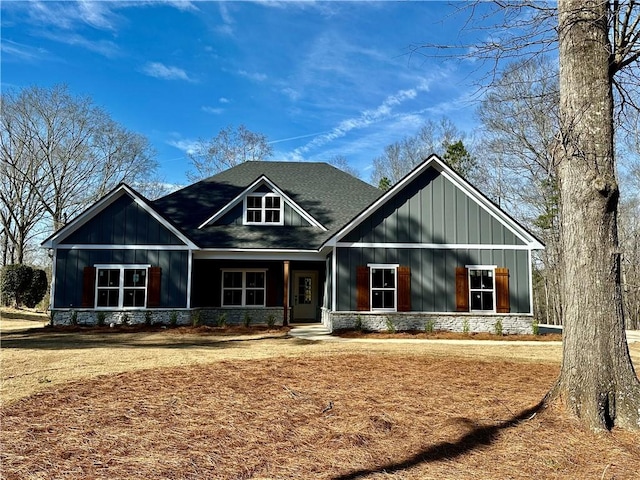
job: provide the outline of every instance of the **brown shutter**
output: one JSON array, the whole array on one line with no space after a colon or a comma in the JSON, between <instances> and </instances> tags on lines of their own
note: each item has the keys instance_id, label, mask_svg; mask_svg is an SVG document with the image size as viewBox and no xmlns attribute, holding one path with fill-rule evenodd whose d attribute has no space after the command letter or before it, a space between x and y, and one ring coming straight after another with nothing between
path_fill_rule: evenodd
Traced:
<instances>
[{"instance_id":1,"label":"brown shutter","mask_svg":"<svg viewBox=\"0 0 640 480\"><path fill-rule=\"evenodd\" d=\"M370 311L370 300L369 296L370 292L369 287L369 268L365 266L357 266L357 278L356 282L357 290L357 311Z\"/></svg>"},{"instance_id":2,"label":"brown shutter","mask_svg":"<svg viewBox=\"0 0 640 480\"><path fill-rule=\"evenodd\" d=\"M509 281L509 272L508 268L496 268L495 273L496 303L496 313L510 313Z\"/></svg>"},{"instance_id":3,"label":"brown shutter","mask_svg":"<svg viewBox=\"0 0 640 480\"><path fill-rule=\"evenodd\" d=\"M469 297L468 274L467 268L463 267L456 267L456 311L461 312L469 312Z\"/></svg>"},{"instance_id":4,"label":"brown shutter","mask_svg":"<svg viewBox=\"0 0 640 480\"><path fill-rule=\"evenodd\" d=\"M398 300L397 311L402 312L407 312L411 310L411 295L410 272L410 267L406 266L398 266L398 283L397 298Z\"/></svg>"},{"instance_id":5,"label":"brown shutter","mask_svg":"<svg viewBox=\"0 0 640 480\"><path fill-rule=\"evenodd\" d=\"M84 267L83 278L82 307L89 308L93 308L95 305L95 292L96 284L95 286L96 271L95 267L88 266Z\"/></svg>"},{"instance_id":6,"label":"brown shutter","mask_svg":"<svg viewBox=\"0 0 640 480\"><path fill-rule=\"evenodd\" d=\"M149 275L148 281L147 294L147 307L160 307L161 291L161 267L150 267L148 275Z\"/></svg>"}]
</instances>

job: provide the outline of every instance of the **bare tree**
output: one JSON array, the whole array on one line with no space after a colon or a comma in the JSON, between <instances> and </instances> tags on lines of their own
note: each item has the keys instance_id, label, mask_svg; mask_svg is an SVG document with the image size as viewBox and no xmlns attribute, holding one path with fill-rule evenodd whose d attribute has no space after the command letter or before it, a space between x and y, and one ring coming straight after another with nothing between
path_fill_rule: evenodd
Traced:
<instances>
[{"instance_id":1,"label":"bare tree","mask_svg":"<svg viewBox=\"0 0 640 480\"><path fill-rule=\"evenodd\" d=\"M438 122L428 119L415 135L406 137L385 147L384 153L373 160L374 167L370 182L375 185L380 185L380 181L385 177L393 186L417 165L433 153L444 157L449 146L466 138L466 134L458 129L450 119L444 117Z\"/></svg>"},{"instance_id":2,"label":"bare tree","mask_svg":"<svg viewBox=\"0 0 640 480\"><path fill-rule=\"evenodd\" d=\"M228 126L219 131L218 135L207 141L200 141L199 146L194 153L188 154L193 169L187 172L187 177L192 181L197 181L244 162L265 160L272 155L272 148L265 135L252 132L243 125L236 127Z\"/></svg>"},{"instance_id":3,"label":"bare tree","mask_svg":"<svg viewBox=\"0 0 640 480\"><path fill-rule=\"evenodd\" d=\"M594 431L617 427L640 430L640 383L633 367L626 342L617 218L619 194L614 149L614 105L620 113L627 107L637 107L637 62L640 55L640 20L637 1L559 0L557 11L547 3L501 1L489 6L482 1L471 4L472 12L482 17L480 24L488 26L491 15L501 15L489 28L499 32L466 53L499 63L502 58L520 57L530 59L557 46L560 60L559 79L560 100L558 137L554 152L560 197L560 241L563 253L561 265L564 334L562 367L559 379L546 399L550 402L560 400L568 410ZM619 101L614 104L614 90Z\"/></svg>"},{"instance_id":4,"label":"bare tree","mask_svg":"<svg viewBox=\"0 0 640 480\"><path fill-rule=\"evenodd\" d=\"M2 140L2 171L11 177L1 184L3 191L3 211L17 206L7 203L13 194L10 190L11 185L21 185L23 197L29 197L29 206L37 199L40 212L50 218L54 231L98 198L121 182L143 182L153 176L157 166L153 158L153 152L145 138L130 132L112 120L87 97L77 97L70 94L66 86L60 85L49 89L32 87L17 91L10 90L2 94L3 119L1 136ZM26 203L19 207L26 216L28 209Z\"/></svg>"},{"instance_id":5,"label":"bare tree","mask_svg":"<svg viewBox=\"0 0 640 480\"><path fill-rule=\"evenodd\" d=\"M360 173L353 167L349 163L346 157L342 155L336 155L330 159L328 163L333 166L357 178L360 178Z\"/></svg>"}]
</instances>

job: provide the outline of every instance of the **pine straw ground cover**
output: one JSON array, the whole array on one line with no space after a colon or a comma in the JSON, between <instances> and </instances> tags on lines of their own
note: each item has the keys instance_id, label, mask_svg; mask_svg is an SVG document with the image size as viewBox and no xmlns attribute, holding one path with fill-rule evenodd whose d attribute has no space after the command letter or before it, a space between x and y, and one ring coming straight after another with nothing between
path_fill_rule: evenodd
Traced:
<instances>
[{"instance_id":1,"label":"pine straw ground cover","mask_svg":"<svg viewBox=\"0 0 640 480\"><path fill-rule=\"evenodd\" d=\"M323 355L271 358L248 361L230 361L120 373L63 384L10 403L2 411L2 470L5 479L83 479L87 478L158 479L466 479L633 479L640 470L640 436L628 433L596 434L586 432L559 411L533 411L558 374L558 365L391 353L334 353Z\"/></svg>"}]
</instances>

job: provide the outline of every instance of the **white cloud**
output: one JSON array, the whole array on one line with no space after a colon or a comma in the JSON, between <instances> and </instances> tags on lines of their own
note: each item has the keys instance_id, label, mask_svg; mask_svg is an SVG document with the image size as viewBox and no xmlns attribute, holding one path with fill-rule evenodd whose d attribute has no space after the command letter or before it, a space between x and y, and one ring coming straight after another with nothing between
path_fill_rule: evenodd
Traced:
<instances>
[{"instance_id":1,"label":"white cloud","mask_svg":"<svg viewBox=\"0 0 640 480\"><path fill-rule=\"evenodd\" d=\"M78 46L110 58L117 57L120 53L120 49L115 43L109 40L90 40L78 34L70 32L41 32L41 36L47 39L74 46Z\"/></svg>"},{"instance_id":2,"label":"white cloud","mask_svg":"<svg viewBox=\"0 0 640 480\"><path fill-rule=\"evenodd\" d=\"M193 82L194 80L190 78L184 70L180 68L172 66L167 66L159 62L149 62L142 67L142 72L152 77L170 80L183 80Z\"/></svg>"},{"instance_id":3,"label":"white cloud","mask_svg":"<svg viewBox=\"0 0 640 480\"><path fill-rule=\"evenodd\" d=\"M195 154L201 147L201 142L197 140L182 139L178 140L169 140L165 143L176 148L188 154Z\"/></svg>"},{"instance_id":4,"label":"white cloud","mask_svg":"<svg viewBox=\"0 0 640 480\"><path fill-rule=\"evenodd\" d=\"M23 60L37 60L47 58L49 58L48 52L45 49L22 44L5 39L0 44L0 50L3 54L21 58Z\"/></svg>"},{"instance_id":5,"label":"white cloud","mask_svg":"<svg viewBox=\"0 0 640 480\"><path fill-rule=\"evenodd\" d=\"M219 115L223 113L225 109L218 107L203 106L202 105L201 110L207 113Z\"/></svg>"},{"instance_id":6,"label":"white cloud","mask_svg":"<svg viewBox=\"0 0 640 480\"><path fill-rule=\"evenodd\" d=\"M228 98L222 97L221 97L218 99L219 103L224 104L229 104L231 102Z\"/></svg>"},{"instance_id":7,"label":"white cloud","mask_svg":"<svg viewBox=\"0 0 640 480\"><path fill-rule=\"evenodd\" d=\"M244 70L239 70L237 73L242 76L251 80L258 82L262 82L266 80L268 78L266 74L260 73L251 73Z\"/></svg>"}]
</instances>

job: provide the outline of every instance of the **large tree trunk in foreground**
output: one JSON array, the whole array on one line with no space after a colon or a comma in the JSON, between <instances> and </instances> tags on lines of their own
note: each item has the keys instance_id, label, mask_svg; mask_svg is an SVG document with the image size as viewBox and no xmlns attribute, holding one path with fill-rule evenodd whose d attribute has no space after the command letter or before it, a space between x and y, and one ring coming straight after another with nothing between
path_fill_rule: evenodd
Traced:
<instances>
[{"instance_id":1,"label":"large tree trunk in foreground","mask_svg":"<svg viewBox=\"0 0 640 480\"><path fill-rule=\"evenodd\" d=\"M563 270L564 329L563 362L560 377L551 397L560 397L569 410L593 430L609 429L615 426L632 429L640 429L640 385L631 361L625 336L620 281L620 258L617 233L618 186L616 181L613 142L613 104L608 15L608 2L595 0L560 0L558 4L559 18L561 138L562 146L559 153L558 175L560 180L562 229L561 238L564 253Z\"/></svg>"}]
</instances>

